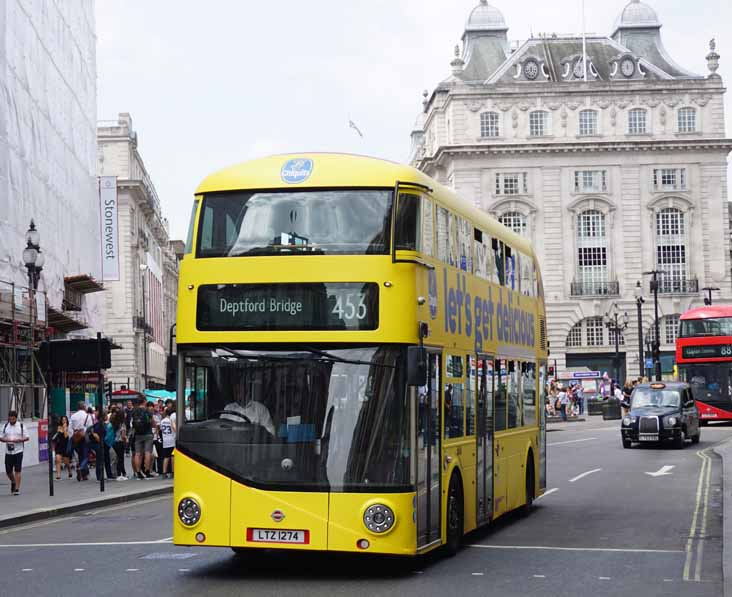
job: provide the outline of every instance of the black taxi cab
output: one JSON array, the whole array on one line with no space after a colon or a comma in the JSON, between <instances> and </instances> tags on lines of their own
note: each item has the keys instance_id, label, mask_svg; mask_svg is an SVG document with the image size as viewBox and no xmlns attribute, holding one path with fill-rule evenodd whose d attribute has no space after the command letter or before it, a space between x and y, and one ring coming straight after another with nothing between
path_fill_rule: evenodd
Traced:
<instances>
[{"instance_id":1,"label":"black taxi cab","mask_svg":"<svg viewBox=\"0 0 732 597\"><path fill-rule=\"evenodd\" d=\"M639 384L632 393L629 413L623 418L621 428L622 443L624 448L631 448L634 442L672 442L675 448L683 448L688 439L697 444L700 439L699 414L689 384L677 382L654 382L647 384Z\"/></svg>"}]
</instances>

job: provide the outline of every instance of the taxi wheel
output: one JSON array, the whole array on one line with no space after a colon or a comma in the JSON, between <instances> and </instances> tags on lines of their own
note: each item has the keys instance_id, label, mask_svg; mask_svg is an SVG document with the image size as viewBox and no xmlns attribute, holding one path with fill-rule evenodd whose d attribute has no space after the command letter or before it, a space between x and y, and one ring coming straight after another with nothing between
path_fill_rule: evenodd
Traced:
<instances>
[{"instance_id":1,"label":"taxi wheel","mask_svg":"<svg viewBox=\"0 0 732 597\"><path fill-rule=\"evenodd\" d=\"M684 449L686 442L686 435L685 430L682 429L678 435L674 439L674 448L679 449Z\"/></svg>"},{"instance_id":2,"label":"taxi wheel","mask_svg":"<svg viewBox=\"0 0 732 597\"><path fill-rule=\"evenodd\" d=\"M698 444L700 441L700 432L697 432L697 434L691 437L691 440L693 444Z\"/></svg>"},{"instance_id":3,"label":"taxi wheel","mask_svg":"<svg viewBox=\"0 0 732 597\"><path fill-rule=\"evenodd\" d=\"M463 531L463 498L461 485L457 475L453 474L449 485L447 505L447 534L446 549L448 556L455 556L459 550L462 539Z\"/></svg>"},{"instance_id":4,"label":"taxi wheel","mask_svg":"<svg viewBox=\"0 0 732 597\"><path fill-rule=\"evenodd\" d=\"M632 448L632 441L624 438L623 437L622 442L623 448L628 449Z\"/></svg>"}]
</instances>

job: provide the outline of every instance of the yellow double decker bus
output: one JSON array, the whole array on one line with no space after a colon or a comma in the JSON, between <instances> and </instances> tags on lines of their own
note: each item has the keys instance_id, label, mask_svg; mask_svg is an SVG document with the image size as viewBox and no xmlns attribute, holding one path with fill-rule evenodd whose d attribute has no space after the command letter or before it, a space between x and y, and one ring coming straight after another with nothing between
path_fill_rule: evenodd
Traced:
<instances>
[{"instance_id":1,"label":"yellow double decker bus","mask_svg":"<svg viewBox=\"0 0 732 597\"><path fill-rule=\"evenodd\" d=\"M454 554L466 533L520 506L527 509L546 486L543 392L547 355L543 290L537 261L529 243L421 172L392 162L353 155L315 153L274 156L225 169L206 178L197 189L185 256L181 263L177 326L178 431L174 490L174 544L230 547L237 551L266 548L414 555L445 545Z\"/></svg>"}]
</instances>

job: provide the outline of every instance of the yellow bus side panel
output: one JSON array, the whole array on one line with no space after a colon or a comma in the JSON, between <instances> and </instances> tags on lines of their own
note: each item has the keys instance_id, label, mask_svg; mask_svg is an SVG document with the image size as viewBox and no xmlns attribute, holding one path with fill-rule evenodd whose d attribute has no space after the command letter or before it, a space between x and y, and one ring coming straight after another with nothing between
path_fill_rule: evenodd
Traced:
<instances>
[{"instance_id":1,"label":"yellow bus side panel","mask_svg":"<svg viewBox=\"0 0 732 597\"><path fill-rule=\"evenodd\" d=\"M298 492L266 491L246 486L233 480L231 494L231 545L245 547L324 550L328 549L328 492ZM301 530L309 530L309 544L288 544L251 542L247 540L247 528ZM277 509L285 515L281 522L275 522L272 516Z\"/></svg>"},{"instance_id":2,"label":"yellow bus side panel","mask_svg":"<svg viewBox=\"0 0 732 597\"><path fill-rule=\"evenodd\" d=\"M368 539L370 546L365 553L383 553L405 555L412 555L416 553L415 493L356 494L352 493L331 493L330 498L330 519L328 549L336 551L360 551L356 544L359 539ZM363 513L372 504L382 504L391 508L395 514L395 526L389 531L382 534L374 534L367 530L363 522Z\"/></svg>"},{"instance_id":3,"label":"yellow bus side panel","mask_svg":"<svg viewBox=\"0 0 732 597\"><path fill-rule=\"evenodd\" d=\"M173 540L176 545L198 545L229 546L230 479L192 460L176 450L173 510ZM178 504L184 497L190 497L197 501L201 509L201 517L198 523L192 527L186 527L180 522L177 511ZM196 542L195 535L200 532L204 533L206 537L204 543Z\"/></svg>"}]
</instances>

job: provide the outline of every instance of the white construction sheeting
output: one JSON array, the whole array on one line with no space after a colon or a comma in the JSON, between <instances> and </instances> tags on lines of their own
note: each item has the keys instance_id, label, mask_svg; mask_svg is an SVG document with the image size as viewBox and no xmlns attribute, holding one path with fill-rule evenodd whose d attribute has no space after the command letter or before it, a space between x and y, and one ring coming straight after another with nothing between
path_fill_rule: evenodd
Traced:
<instances>
[{"instance_id":1,"label":"white construction sheeting","mask_svg":"<svg viewBox=\"0 0 732 597\"><path fill-rule=\"evenodd\" d=\"M33 218L41 238L41 248L46 258L39 289L47 291L51 307L61 308L65 276L89 274L101 281L101 249L100 210L96 169L96 50L94 0L54 1L0 0L0 278L26 286L27 278L22 256L28 224ZM101 328L102 297L98 294L86 296L84 317L90 324L90 333Z\"/></svg>"}]
</instances>

